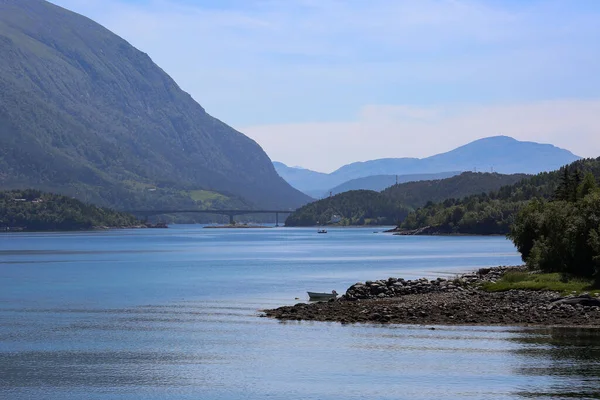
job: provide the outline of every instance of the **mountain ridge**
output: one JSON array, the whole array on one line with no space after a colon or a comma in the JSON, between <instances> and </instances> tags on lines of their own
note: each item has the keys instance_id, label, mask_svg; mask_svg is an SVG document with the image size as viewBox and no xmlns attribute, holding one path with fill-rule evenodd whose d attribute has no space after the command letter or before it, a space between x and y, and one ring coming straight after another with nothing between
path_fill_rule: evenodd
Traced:
<instances>
[{"instance_id":1,"label":"mountain ridge","mask_svg":"<svg viewBox=\"0 0 600 400\"><path fill-rule=\"evenodd\" d=\"M475 140L449 151L422 158L387 158L351 163L343 166L328 174L302 169L294 169L286 166L282 163L276 166L277 172L293 186L303 191L312 193L316 190L326 192L339 185L351 180L378 175L397 175L439 173L450 171L492 171L505 174L526 173L532 174L552 170L582 158L567 150L548 144L517 140L508 136L492 136ZM352 189L368 189L367 186ZM329 189L322 190L327 184Z\"/></svg>"},{"instance_id":2,"label":"mountain ridge","mask_svg":"<svg viewBox=\"0 0 600 400\"><path fill-rule=\"evenodd\" d=\"M461 171L451 171L446 172L423 174L393 175L376 175L349 180L331 189L330 188L330 193L325 193L325 195L342 193L351 190L366 190L381 191L394 185L403 183L444 179L461 174Z\"/></svg>"},{"instance_id":3,"label":"mountain ridge","mask_svg":"<svg viewBox=\"0 0 600 400\"><path fill-rule=\"evenodd\" d=\"M174 205L203 207L187 193L196 190L206 190L226 194L230 205L294 208L311 199L290 186L276 172L269 158L256 142L210 115L146 54L136 49L126 41L90 19L42 0L4 1L0 5L0 89L0 187L7 189L30 187L64 193L101 205L124 209L146 206L169 207Z\"/></svg>"},{"instance_id":4,"label":"mountain ridge","mask_svg":"<svg viewBox=\"0 0 600 400\"><path fill-rule=\"evenodd\" d=\"M334 223L346 225L393 225L405 219L415 208L424 206L432 201L444 201L448 199L471 195L498 189L506 185L521 181L530 175L516 174L506 175L495 173L484 173L464 172L448 178L432 180L412 181L396 184L380 192L365 190L352 190L328 197L305 205L298 209L286 219L286 226L302 226L325 225L331 223L336 215L340 221Z\"/></svg>"}]
</instances>

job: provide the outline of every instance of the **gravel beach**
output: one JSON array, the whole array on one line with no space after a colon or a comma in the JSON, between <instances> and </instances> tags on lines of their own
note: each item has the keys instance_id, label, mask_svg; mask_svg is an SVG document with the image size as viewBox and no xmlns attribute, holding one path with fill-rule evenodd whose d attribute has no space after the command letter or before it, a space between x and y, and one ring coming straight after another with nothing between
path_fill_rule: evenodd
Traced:
<instances>
[{"instance_id":1,"label":"gravel beach","mask_svg":"<svg viewBox=\"0 0 600 400\"><path fill-rule=\"evenodd\" d=\"M512 325L577 326L600 326L600 299L585 295L564 297L555 292L514 290L493 293L484 291L479 288L480 284L487 281L495 281L508 271L524 270L524 267L498 267L481 269L476 272L461 275L452 279L439 278L435 280L421 279L412 281L394 278L355 284L339 299L308 304L304 303L264 311L265 316L285 320L331 321L345 323L415 324L430 325Z\"/></svg>"}]
</instances>

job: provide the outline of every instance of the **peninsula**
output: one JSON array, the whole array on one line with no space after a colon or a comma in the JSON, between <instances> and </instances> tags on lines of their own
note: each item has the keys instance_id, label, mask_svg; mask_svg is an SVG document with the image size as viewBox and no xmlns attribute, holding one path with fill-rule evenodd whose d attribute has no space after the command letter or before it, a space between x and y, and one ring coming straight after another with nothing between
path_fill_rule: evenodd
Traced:
<instances>
[{"instance_id":1,"label":"peninsula","mask_svg":"<svg viewBox=\"0 0 600 400\"><path fill-rule=\"evenodd\" d=\"M84 203L80 201L66 196L43 192L36 190L13 190L0 192L0 231L8 232L21 231L69 231L99 229L118 228L166 227L160 224L149 225L137 219L132 215Z\"/></svg>"}]
</instances>

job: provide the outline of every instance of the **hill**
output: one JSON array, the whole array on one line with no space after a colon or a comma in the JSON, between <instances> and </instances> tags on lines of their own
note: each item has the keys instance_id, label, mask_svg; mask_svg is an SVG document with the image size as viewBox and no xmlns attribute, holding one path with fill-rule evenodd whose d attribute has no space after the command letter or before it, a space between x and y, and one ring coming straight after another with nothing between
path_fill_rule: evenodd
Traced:
<instances>
[{"instance_id":1,"label":"hill","mask_svg":"<svg viewBox=\"0 0 600 400\"><path fill-rule=\"evenodd\" d=\"M452 172L447 172L428 174L393 175L377 175L354 179L346 182L329 190L333 194L337 194L352 190L359 190L361 189L377 191L381 191L398 183L415 182L420 181L442 179L458 175L462 172L459 171ZM324 193L324 197L330 193Z\"/></svg>"},{"instance_id":2,"label":"hill","mask_svg":"<svg viewBox=\"0 0 600 400\"><path fill-rule=\"evenodd\" d=\"M410 213L399 227L399 231L417 231L421 233L451 233L474 234L504 234L508 233L517 213L521 209L533 199L552 199L555 195L560 184L565 178L573 174L575 182L581 180L585 173L590 172L596 179L600 178L600 158L580 160L554 171L541 173L512 184L485 193L462 197L457 196L438 203L430 203L425 206Z\"/></svg>"},{"instance_id":3,"label":"hill","mask_svg":"<svg viewBox=\"0 0 600 400\"><path fill-rule=\"evenodd\" d=\"M10 230L37 231L62 231L92 229L97 227L122 228L137 226L142 224L134 216L84 203L65 196L42 192L35 190L0 191L0 231Z\"/></svg>"},{"instance_id":4,"label":"hill","mask_svg":"<svg viewBox=\"0 0 600 400\"><path fill-rule=\"evenodd\" d=\"M0 189L30 187L68 194L83 200L122 209L206 206L194 193L205 192L212 199L219 197L223 207L246 207L250 206L286 208L296 207L311 199L289 186L275 171L268 157L257 143L208 114L144 53L93 21L42 0L5 0L0 2L0 151Z\"/></svg>"},{"instance_id":5,"label":"hill","mask_svg":"<svg viewBox=\"0 0 600 400\"><path fill-rule=\"evenodd\" d=\"M504 174L524 173L533 174L556 169L581 158L572 153L549 144L521 141L505 136L495 136L477 140L448 152L421 159L415 158L388 158L348 164L329 174L321 174L313 171L301 169L292 174L288 170L282 176L279 168L277 172L293 186L306 193L327 192L347 181L370 176L383 175L399 175L440 173L448 171L493 171ZM352 189L367 189L367 186L353 185ZM321 190L325 185L329 185L326 190Z\"/></svg>"},{"instance_id":6,"label":"hill","mask_svg":"<svg viewBox=\"0 0 600 400\"><path fill-rule=\"evenodd\" d=\"M408 215L410 209L375 191L363 190L357 190L343 193L305 205L294 212L285 220L285 226L305 226L326 225L334 223L339 223L343 225L393 225L398 223Z\"/></svg>"},{"instance_id":7,"label":"hill","mask_svg":"<svg viewBox=\"0 0 600 400\"><path fill-rule=\"evenodd\" d=\"M300 208L290 215L286 221L286 226L310 226L335 222L337 216L341 218L340 223L346 225L394 225L405 219L414 208L420 207L431 201L439 201L453 197L485 192L522 180L526 175L521 174L505 175L494 173L480 173L466 172L459 175L444 179L403 183L392 186L381 192L362 190L345 192L331 197L310 203Z\"/></svg>"}]
</instances>

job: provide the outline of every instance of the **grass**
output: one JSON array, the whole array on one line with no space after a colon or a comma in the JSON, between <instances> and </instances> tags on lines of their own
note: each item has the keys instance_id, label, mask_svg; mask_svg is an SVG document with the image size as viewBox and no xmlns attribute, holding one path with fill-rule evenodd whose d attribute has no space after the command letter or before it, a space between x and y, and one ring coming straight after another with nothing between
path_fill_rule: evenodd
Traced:
<instances>
[{"instance_id":1,"label":"grass","mask_svg":"<svg viewBox=\"0 0 600 400\"><path fill-rule=\"evenodd\" d=\"M225 201L229 198L219 193L205 190L194 190L188 192L190 197L195 201L203 202L219 200Z\"/></svg>"},{"instance_id":2,"label":"grass","mask_svg":"<svg viewBox=\"0 0 600 400\"><path fill-rule=\"evenodd\" d=\"M482 289L491 292L498 292L511 290L515 289L520 290L547 290L559 292L565 294L589 292L594 295L600 291L597 287L594 287L592 280L588 280L576 278L571 278L567 280L562 279L560 273L555 273L533 274L525 272L507 272L501 279L494 283L487 282L482 285Z\"/></svg>"}]
</instances>

